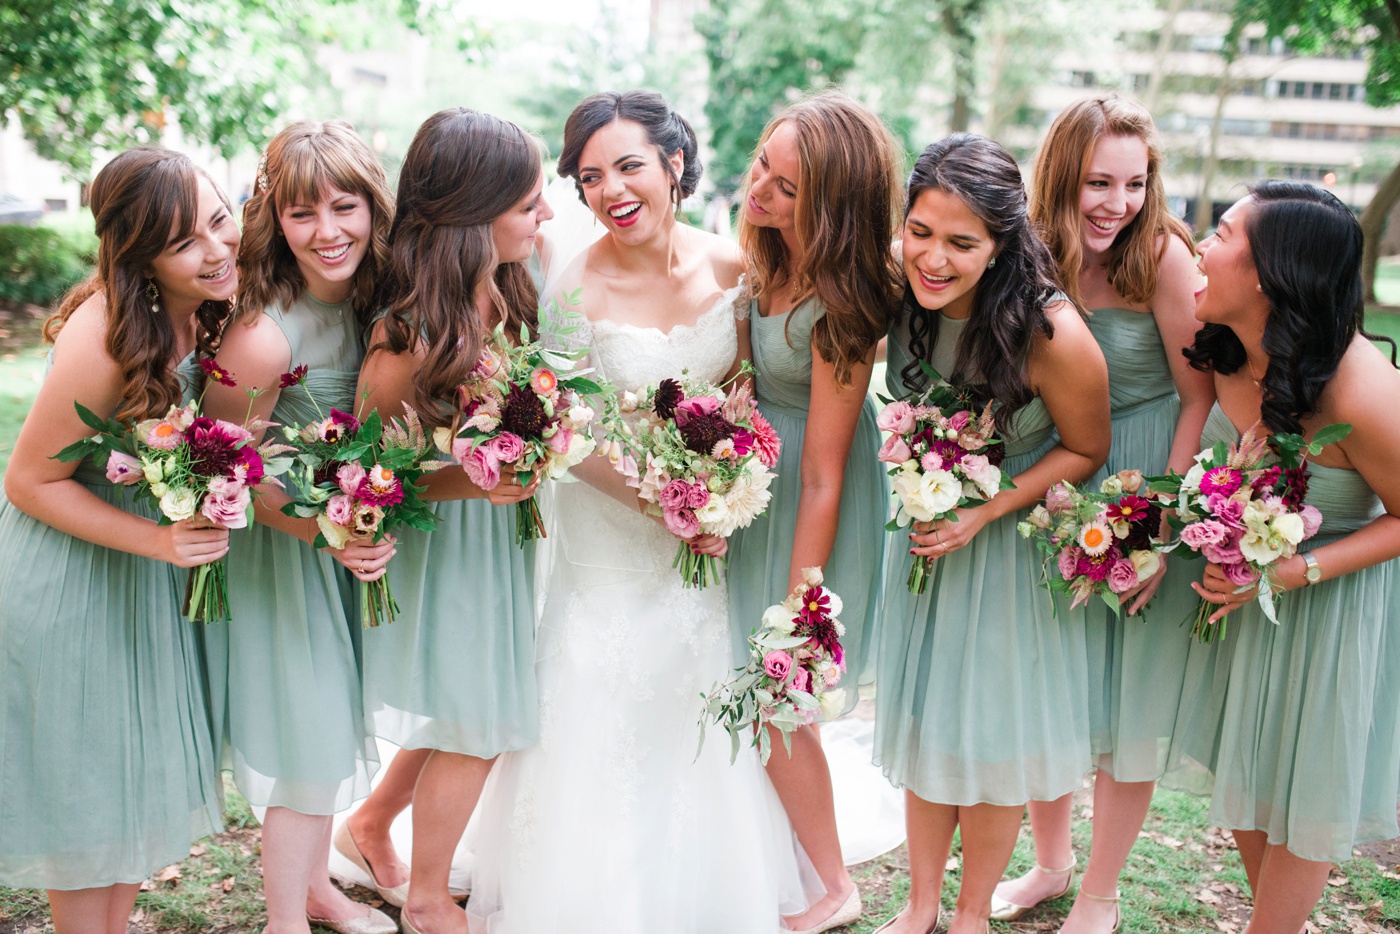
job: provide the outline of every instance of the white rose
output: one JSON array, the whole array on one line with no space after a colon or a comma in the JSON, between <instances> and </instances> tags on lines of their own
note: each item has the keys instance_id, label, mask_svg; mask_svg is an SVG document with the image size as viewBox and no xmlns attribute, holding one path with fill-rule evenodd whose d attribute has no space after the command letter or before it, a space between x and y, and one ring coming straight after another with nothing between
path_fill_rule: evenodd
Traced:
<instances>
[{"instance_id":1,"label":"white rose","mask_svg":"<svg viewBox=\"0 0 1400 934\"><path fill-rule=\"evenodd\" d=\"M920 481L919 496L932 515L942 514L956 508L962 497L962 483L952 472L943 470L927 471Z\"/></svg>"},{"instance_id":2,"label":"white rose","mask_svg":"<svg viewBox=\"0 0 1400 934\"><path fill-rule=\"evenodd\" d=\"M193 490L188 488L168 489L160 499L160 506L162 513L173 521L179 521L191 518L195 514L196 496Z\"/></svg>"},{"instance_id":3,"label":"white rose","mask_svg":"<svg viewBox=\"0 0 1400 934\"><path fill-rule=\"evenodd\" d=\"M792 633L795 627L793 614L780 604L771 606L763 613L762 624L764 628L788 634Z\"/></svg>"},{"instance_id":4,"label":"white rose","mask_svg":"<svg viewBox=\"0 0 1400 934\"><path fill-rule=\"evenodd\" d=\"M892 477L892 489L901 502L901 512L917 521L932 521L933 515L920 497L921 487L920 475L912 471L901 470Z\"/></svg>"},{"instance_id":5,"label":"white rose","mask_svg":"<svg viewBox=\"0 0 1400 934\"><path fill-rule=\"evenodd\" d=\"M580 403L572 406L567 410L564 419L568 427L576 430L589 424L595 416L594 410L587 406Z\"/></svg>"},{"instance_id":6,"label":"white rose","mask_svg":"<svg viewBox=\"0 0 1400 934\"><path fill-rule=\"evenodd\" d=\"M162 481L164 477L163 469L160 462L142 461L142 470L145 477L148 482L153 484Z\"/></svg>"},{"instance_id":7,"label":"white rose","mask_svg":"<svg viewBox=\"0 0 1400 934\"><path fill-rule=\"evenodd\" d=\"M1239 545L1242 555L1248 560L1260 565L1264 565L1274 562L1281 554L1281 549L1276 547L1267 529L1260 530L1249 528L1241 539Z\"/></svg>"},{"instance_id":8,"label":"white rose","mask_svg":"<svg viewBox=\"0 0 1400 934\"><path fill-rule=\"evenodd\" d=\"M1274 516L1273 511L1265 504L1257 500L1251 500L1245 504L1241 520L1245 527L1265 535L1269 534L1269 525Z\"/></svg>"},{"instance_id":9,"label":"white rose","mask_svg":"<svg viewBox=\"0 0 1400 934\"><path fill-rule=\"evenodd\" d=\"M733 532L731 511L727 502L722 496L712 495L705 504L695 511L696 517L700 524L703 531L725 537Z\"/></svg>"},{"instance_id":10,"label":"white rose","mask_svg":"<svg viewBox=\"0 0 1400 934\"><path fill-rule=\"evenodd\" d=\"M619 405L621 411L625 413L630 413L636 411L638 404L638 398L632 391L624 391L621 395Z\"/></svg>"},{"instance_id":11,"label":"white rose","mask_svg":"<svg viewBox=\"0 0 1400 934\"><path fill-rule=\"evenodd\" d=\"M1129 559L1137 572L1139 582L1144 582L1158 573L1161 565L1160 555L1156 552L1151 550L1140 550L1129 553Z\"/></svg>"},{"instance_id":12,"label":"white rose","mask_svg":"<svg viewBox=\"0 0 1400 934\"><path fill-rule=\"evenodd\" d=\"M1108 477L1103 481L1100 488L1100 492L1112 496L1117 496L1122 494L1124 490L1122 481L1116 474Z\"/></svg>"},{"instance_id":13,"label":"white rose","mask_svg":"<svg viewBox=\"0 0 1400 934\"><path fill-rule=\"evenodd\" d=\"M577 431L571 439L567 453L554 455L549 459L545 469L549 478L556 479L562 476L570 469L580 463L594 450L596 443L591 436Z\"/></svg>"},{"instance_id":14,"label":"white rose","mask_svg":"<svg viewBox=\"0 0 1400 934\"><path fill-rule=\"evenodd\" d=\"M1271 526L1273 533L1295 546L1303 540L1305 529L1301 516L1295 513L1285 513L1273 519Z\"/></svg>"},{"instance_id":15,"label":"white rose","mask_svg":"<svg viewBox=\"0 0 1400 934\"><path fill-rule=\"evenodd\" d=\"M801 574L803 579L807 586L812 587L821 586L824 579L821 567L806 567L801 569Z\"/></svg>"},{"instance_id":16,"label":"white rose","mask_svg":"<svg viewBox=\"0 0 1400 934\"><path fill-rule=\"evenodd\" d=\"M839 716L844 709L846 700L844 688L822 693L818 698L821 715L824 720L832 720Z\"/></svg>"},{"instance_id":17,"label":"white rose","mask_svg":"<svg viewBox=\"0 0 1400 934\"><path fill-rule=\"evenodd\" d=\"M1198 461L1203 455L1197 455L1197 463L1190 468L1183 479L1180 490L1192 492L1199 491L1201 479L1204 477L1205 470ZM1210 452L1203 452L1204 455L1208 456Z\"/></svg>"}]
</instances>

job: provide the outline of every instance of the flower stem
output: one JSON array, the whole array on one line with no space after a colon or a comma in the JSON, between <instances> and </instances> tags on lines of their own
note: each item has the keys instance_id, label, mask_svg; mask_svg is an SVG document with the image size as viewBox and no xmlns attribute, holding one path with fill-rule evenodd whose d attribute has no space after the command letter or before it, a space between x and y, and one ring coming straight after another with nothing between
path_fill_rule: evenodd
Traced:
<instances>
[{"instance_id":1,"label":"flower stem","mask_svg":"<svg viewBox=\"0 0 1400 934\"><path fill-rule=\"evenodd\" d=\"M933 563L930 558L916 555L907 580L907 587L910 593L920 595L925 592Z\"/></svg>"}]
</instances>

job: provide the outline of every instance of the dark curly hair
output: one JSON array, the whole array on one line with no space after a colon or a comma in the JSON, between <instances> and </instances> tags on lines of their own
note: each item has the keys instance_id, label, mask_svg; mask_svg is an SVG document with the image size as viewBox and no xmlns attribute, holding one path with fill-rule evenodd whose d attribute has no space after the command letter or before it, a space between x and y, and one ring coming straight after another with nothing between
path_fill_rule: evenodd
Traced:
<instances>
[{"instance_id":1,"label":"dark curly hair","mask_svg":"<svg viewBox=\"0 0 1400 934\"><path fill-rule=\"evenodd\" d=\"M1311 184L1268 179L1249 189L1254 207L1242 224L1262 291L1271 308L1260 343L1270 359L1260 384L1263 395L1261 417L1271 431L1302 432L1301 420L1315 412L1324 387L1334 375L1347 348L1362 329L1364 307L1361 268L1363 237L1361 227L1350 209L1330 192ZM1246 362L1245 347L1229 326L1208 323L1198 331L1192 347L1182 350L1193 368L1228 375L1237 372Z\"/></svg>"},{"instance_id":2,"label":"dark curly hair","mask_svg":"<svg viewBox=\"0 0 1400 934\"><path fill-rule=\"evenodd\" d=\"M955 373L940 375L967 384L985 401L997 400L1006 419L1034 398L1025 365L1037 333L1053 337L1053 328L1044 310L1058 292L1055 262L1029 219L1027 196L1020 171L1013 157L993 139L957 132L927 147L918 159L909 178L905 206L906 218L921 193L932 189L955 195L986 227L998 249L995 265L985 271L976 285L970 319L957 348ZM927 384L918 362L929 359L938 337L939 314L920 306L907 282L900 314L909 314L911 364L901 371L902 381L912 391L919 391Z\"/></svg>"},{"instance_id":3,"label":"dark curly hair","mask_svg":"<svg viewBox=\"0 0 1400 934\"><path fill-rule=\"evenodd\" d=\"M659 93L643 90L632 90L625 92L603 92L592 95L577 105L567 119L561 153L556 166L559 176L573 178L580 201L587 204L579 178L579 162L583 148L598 130L620 119L638 123L645 131L649 142L656 147L663 168L671 178L674 202L678 211L683 200L696 190L703 168L699 155L697 138L691 125L670 106ZM677 176L670 166L669 157L677 151L682 153L684 162L681 174Z\"/></svg>"}]
</instances>

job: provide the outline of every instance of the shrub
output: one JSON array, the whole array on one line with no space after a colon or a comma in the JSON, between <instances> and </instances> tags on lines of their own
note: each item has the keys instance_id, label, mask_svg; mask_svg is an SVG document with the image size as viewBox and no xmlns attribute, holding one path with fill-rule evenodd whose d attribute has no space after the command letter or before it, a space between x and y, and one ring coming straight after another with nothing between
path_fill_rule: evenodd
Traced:
<instances>
[{"instance_id":1,"label":"shrub","mask_svg":"<svg viewBox=\"0 0 1400 934\"><path fill-rule=\"evenodd\" d=\"M43 226L18 226L0 225L0 302L25 303L47 307L56 303L69 288L89 274L96 259L97 242L91 232L78 229L63 231Z\"/></svg>"}]
</instances>

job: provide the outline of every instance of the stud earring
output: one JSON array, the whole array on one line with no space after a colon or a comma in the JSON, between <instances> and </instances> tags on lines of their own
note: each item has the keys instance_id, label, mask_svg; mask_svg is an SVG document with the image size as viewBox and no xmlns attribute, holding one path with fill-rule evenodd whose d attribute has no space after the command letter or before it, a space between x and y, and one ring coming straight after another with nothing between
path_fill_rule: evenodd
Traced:
<instances>
[{"instance_id":1,"label":"stud earring","mask_svg":"<svg viewBox=\"0 0 1400 934\"><path fill-rule=\"evenodd\" d=\"M160 307L158 303L160 296L158 288L153 279L148 278L145 293L151 303L150 312L157 315L160 311Z\"/></svg>"},{"instance_id":2,"label":"stud earring","mask_svg":"<svg viewBox=\"0 0 1400 934\"><path fill-rule=\"evenodd\" d=\"M994 267L996 263L996 257L994 256L988 260L987 268L990 269Z\"/></svg>"}]
</instances>

